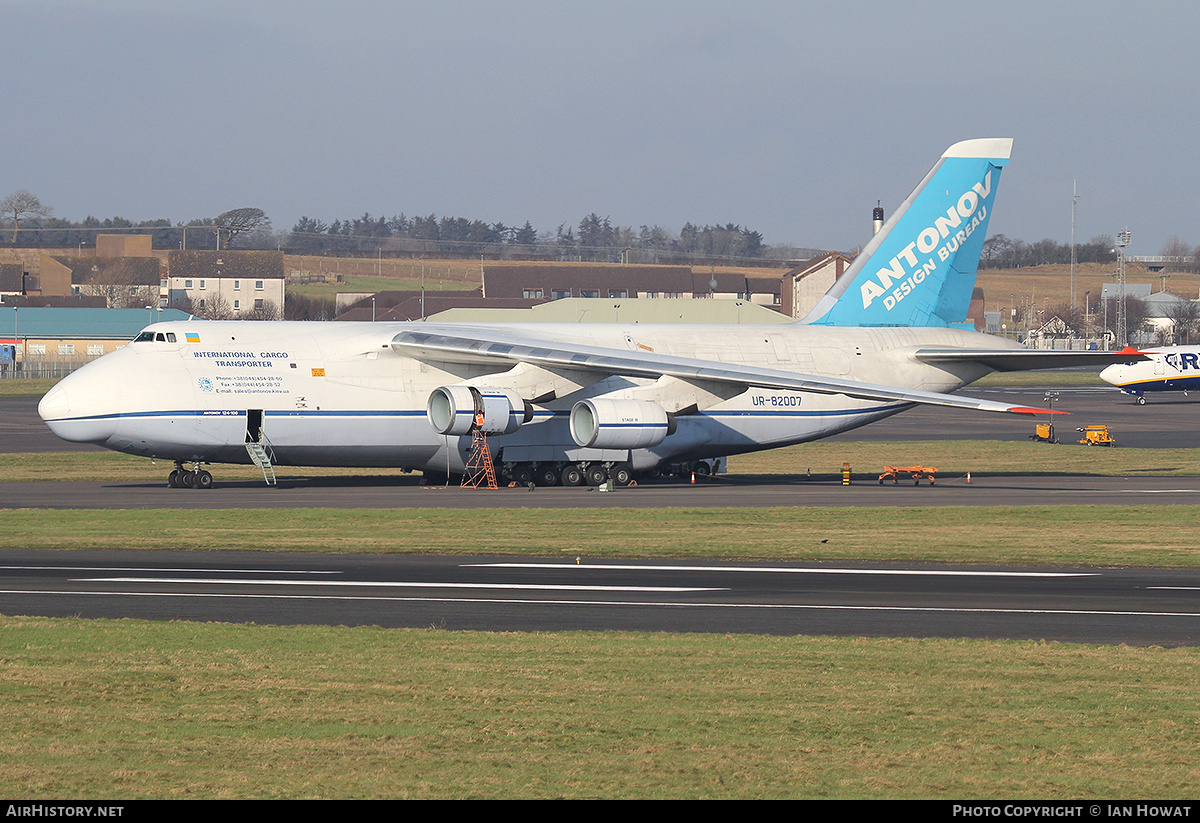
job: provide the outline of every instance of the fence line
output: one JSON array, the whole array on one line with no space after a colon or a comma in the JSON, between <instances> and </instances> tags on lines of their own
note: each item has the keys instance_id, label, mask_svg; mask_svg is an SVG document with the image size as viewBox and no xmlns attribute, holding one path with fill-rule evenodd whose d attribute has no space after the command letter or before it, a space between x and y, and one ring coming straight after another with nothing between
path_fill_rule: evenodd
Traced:
<instances>
[{"instance_id":1,"label":"fence line","mask_svg":"<svg viewBox=\"0 0 1200 823\"><path fill-rule=\"evenodd\" d=\"M101 356L62 358L51 356L45 357L27 354L16 363L15 370L12 363L0 364L0 379L60 379Z\"/></svg>"}]
</instances>

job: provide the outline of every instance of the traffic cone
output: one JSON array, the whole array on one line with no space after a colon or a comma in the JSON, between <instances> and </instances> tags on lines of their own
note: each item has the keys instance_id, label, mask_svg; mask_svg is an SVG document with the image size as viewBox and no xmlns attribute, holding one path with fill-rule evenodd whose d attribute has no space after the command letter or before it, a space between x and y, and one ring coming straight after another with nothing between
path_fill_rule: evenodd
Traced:
<instances>
[{"instance_id":1,"label":"traffic cone","mask_svg":"<svg viewBox=\"0 0 1200 823\"><path fill-rule=\"evenodd\" d=\"M966 477L966 483L970 484L972 482L971 479L971 474L969 470Z\"/></svg>"},{"instance_id":2,"label":"traffic cone","mask_svg":"<svg viewBox=\"0 0 1200 823\"><path fill-rule=\"evenodd\" d=\"M696 480L695 472L693 471L691 474L691 484L695 484Z\"/></svg>"}]
</instances>

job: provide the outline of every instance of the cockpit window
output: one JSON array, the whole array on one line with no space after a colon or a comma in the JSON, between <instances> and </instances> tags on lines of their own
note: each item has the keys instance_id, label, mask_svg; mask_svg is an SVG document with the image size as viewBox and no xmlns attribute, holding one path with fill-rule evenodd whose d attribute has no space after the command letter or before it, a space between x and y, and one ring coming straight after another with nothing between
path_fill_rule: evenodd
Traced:
<instances>
[{"instance_id":1,"label":"cockpit window","mask_svg":"<svg viewBox=\"0 0 1200 823\"><path fill-rule=\"evenodd\" d=\"M133 342L152 342L154 339L154 333L149 331L144 331L135 338Z\"/></svg>"},{"instance_id":2,"label":"cockpit window","mask_svg":"<svg viewBox=\"0 0 1200 823\"><path fill-rule=\"evenodd\" d=\"M156 334L155 339L158 342L166 342L164 334L160 332Z\"/></svg>"},{"instance_id":3,"label":"cockpit window","mask_svg":"<svg viewBox=\"0 0 1200 823\"><path fill-rule=\"evenodd\" d=\"M167 332L166 335L167 341L172 343L176 342L176 337L175 333L171 332Z\"/></svg>"}]
</instances>

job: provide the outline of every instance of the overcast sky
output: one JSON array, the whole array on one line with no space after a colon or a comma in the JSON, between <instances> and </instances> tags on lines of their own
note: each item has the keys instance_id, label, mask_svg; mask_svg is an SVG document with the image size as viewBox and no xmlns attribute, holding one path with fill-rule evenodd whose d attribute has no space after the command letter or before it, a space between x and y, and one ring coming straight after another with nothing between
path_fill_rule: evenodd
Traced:
<instances>
[{"instance_id":1,"label":"overcast sky","mask_svg":"<svg viewBox=\"0 0 1200 823\"><path fill-rule=\"evenodd\" d=\"M64 218L193 219L248 205L264 208L277 230L288 230L302 214L322 219L432 213L553 230L595 212L619 225L660 225L676 233L684 223L737 223L761 231L769 244L849 249L866 242L876 199L891 213L948 145L973 137L1015 137L1012 162L1003 178L989 231L1024 240L1070 240L1072 181L1078 181L1078 240L1131 228L1135 254L1157 254L1170 234L1200 245L1197 102L1200 98L1200 4L1193 2L806 2L606 0L602 2L378 2L287 0L0 0L0 196L28 188Z\"/></svg>"}]
</instances>

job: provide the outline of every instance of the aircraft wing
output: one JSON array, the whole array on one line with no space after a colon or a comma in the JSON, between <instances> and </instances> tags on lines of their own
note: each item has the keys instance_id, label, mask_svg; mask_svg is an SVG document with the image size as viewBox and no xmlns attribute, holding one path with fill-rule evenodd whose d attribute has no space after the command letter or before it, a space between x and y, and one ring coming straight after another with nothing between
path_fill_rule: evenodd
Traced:
<instances>
[{"instance_id":1,"label":"aircraft wing","mask_svg":"<svg viewBox=\"0 0 1200 823\"><path fill-rule=\"evenodd\" d=\"M526 334L517 334L492 328L476 329L423 324L421 330L401 331L391 340L391 348L400 354L419 359L487 365L528 363L551 370L560 369L655 379L662 376L752 387L843 395L860 399L930 405L994 412L1027 414L1066 413L952 395L755 367L734 367L724 363L639 351L635 353L615 349L540 338Z\"/></svg>"},{"instance_id":2,"label":"aircraft wing","mask_svg":"<svg viewBox=\"0 0 1200 823\"><path fill-rule=\"evenodd\" d=\"M993 370L1002 372L1086 366L1100 367L1120 363L1150 359L1132 346L1115 352L1071 351L1013 349L919 349L913 353L915 358L928 363L947 362L978 362Z\"/></svg>"}]
</instances>

